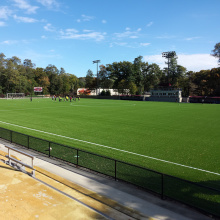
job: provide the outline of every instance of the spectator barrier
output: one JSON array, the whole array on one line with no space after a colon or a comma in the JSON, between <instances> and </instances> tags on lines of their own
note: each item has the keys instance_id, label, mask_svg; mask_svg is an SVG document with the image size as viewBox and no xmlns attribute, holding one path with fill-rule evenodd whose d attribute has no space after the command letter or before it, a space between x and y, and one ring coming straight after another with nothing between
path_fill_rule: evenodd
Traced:
<instances>
[{"instance_id":1,"label":"spectator barrier","mask_svg":"<svg viewBox=\"0 0 220 220\"><path fill-rule=\"evenodd\" d=\"M111 158L99 155L89 152L68 146L31 136L27 135L0 127L0 138L1 138L10 142L18 144L42 153L54 158L60 159L78 166L112 177L116 180L121 180L130 183L143 189L154 193L160 195L162 199L170 198L195 208L205 213L216 217L220 217L220 190L212 188L196 183L158 172L145 168Z\"/></svg>"}]
</instances>

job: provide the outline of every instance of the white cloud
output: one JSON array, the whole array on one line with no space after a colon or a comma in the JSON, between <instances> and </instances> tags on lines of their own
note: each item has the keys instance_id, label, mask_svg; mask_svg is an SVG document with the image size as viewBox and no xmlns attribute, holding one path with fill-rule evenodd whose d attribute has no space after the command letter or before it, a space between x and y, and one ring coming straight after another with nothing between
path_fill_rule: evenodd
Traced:
<instances>
[{"instance_id":1,"label":"white cloud","mask_svg":"<svg viewBox=\"0 0 220 220\"><path fill-rule=\"evenodd\" d=\"M64 39L81 39L79 40L93 39L97 41L105 40L104 39L106 34L105 32L101 33L102 32L97 32L93 31L89 32L88 31L83 33L78 33L80 32L74 29L67 29L64 31L60 31L61 37L59 38Z\"/></svg>"},{"instance_id":2,"label":"white cloud","mask_svg":"<svg viewBox=\"0 0 220 220\"><path fill-rule=\"evenodd\" d=\"M104 24L108 22L106 20L102 20L103 25Z\"/></svg>"},{"instance_id":3,"label":"white cloud","mask_svg":"<svg viewBox=\"0 0 220 220\"><path fill-rule=\"evenodd\" d=\"M6 19L11 15L12 11L6 6L2 6L1 8L0 6L0 19Z\"/></svg>"},{"instance_id":4,"label":"white cloud","mask_svg":"<svg viewBox=\"0 0 220 220\"><path fill-rule=\"evenodd\" d=\"M192 55L184 54L177 54L178 56L177 63L182 66L186 67L188 71L197 71L209 69L214 68L218 66L217 61L214 57L209 54L190 54ZM167 67L167 65L165 63L166 59L161 56L163 55L152 55L150 56L144 56L144 60L150 63L154 63L158 64L161 68Z\"/></svg>"},{"instance_id":5,"label":"white cloud","mask_svg":"<svg viewBox=\"0 0 220 220\"><path fill-rule=\"evenodd\" d=\"M85 22L93 20L95 18L92 16L88 16L83 14L83 16L82 14L80 19L77 19L77 22Z\"/></svg>"},{"instance_id":6,"label":"white cloud","mask_svg":"<svg viewBox=\"0 0 220 220\"><path fill-rule=\"evenodd\" d=\"M165 34L157 37L155 38L162 39L170 39L175 38L177 37L173 35L169 35Z\"/></svg>"},{"instance_id":7,"label":"white cloud","mask_svg":"<svg viewBox=\"0 0 220 220\"><path fill-rule=\"evenodd\" d=\"M114 36L117 38L136 38L140 37L138 35L141 30L141 28L139 28L135 31L129 31L131 30L130 28L126 28L124 32L120 33L114 33Z\"/></svg>"},{"instance_id":8,"label":"white cloud","mask_svg":"<svg viewBox=\"0 0 220 220\"><path fill-rule=\"evenodd\" d=\"M36 10L40 7L30 5L28 2L29 1L23 0L12 0L16 3L14 5L17 7L21 9L26 10L26 14L27 13L29 14L36 13Z\"/></svg>"},{"instance_id":9,"label":"white cloud","mask_svg":"<svg viewBox=\"0 0 220 220\"><path fill-rule=\"evenodd\" d=\"M79 31L75 29L71 28L73 29L66 29L66 32L69 33L78 33Z\"/></svg>"},{"instance_id":10,"label":"white cloud","mask_svg":"<svg viewBox=\"0 0 220 220\"><path fill-rule=\"evenodd\" d=\"M38 2L44 6L50 9L54 8L58 8L59 7L59 3L55 0L37 0L37 2Z\"/></svg>"},{"instance_id":11,"label":"white cloud","mask_svg":"<svg viewBox=\"0 0 220 220\"><path fill-rule=\"evenodd\" d=\"M149 46L151 44L149 43L140 43L141 46Z\"/></svg>"},{"instance_id":12,"label":"white cloud","mask_svg":"<svg viewBox=\"0 0 220 220\"><path fill-rule=\"evenodd\" d=\"M17 44L16 43L18 42L15 40L4 40L6 41L2 41L0 44L7 45Z\"/></svg>"},{"instance_id":13,"label":"white cloud","mask_svg":"<svg viewBox=\"0 0 220 220\"><path fill-rule=\"evenodd\" d=\"M20 22L29 23L34 23L39 21L37 20L32 18L26 17L22 17L15 15L13 16L16 21Z\"/></svg>"},{"instance_id":14,"label":"white cloud","mask_svg":"<svg viewBox=\"0 0 220 220\"><path fill-rule=\"evenodd\" d=\"M6 26L6 23L2 21L0 21L0 27Z\"/></svg>"},{"instance_id":15,"label":"white cloud","mask_svg":"<svg viewBox=\"0 0 220 220\"><path fill-rule=\"evenodd\" d=\"M84 29L83 32L93 32L93 30L90 30Z\"/></svg>"},{"instance_id":16,"label":"white cloud","mask_svg":"<svg viewBox=\"0 0 220 220\"><path fill-rule=\"evenodd\" d=\"M150 22L145 26L149 27L153 25L153 22Z\"/></svg>"},{"instance_id":17,"label":"white cloud","mask_svg":"<svg viewBox=\"0 0 220 220\"><path fill-rule=\"evenodd\" d=\"M55 28L49 23L45 25L44 28L46 31L53 32L55 31Z\"/></svg>"},{"instance_id":18,"label":"white cloud","mask_svg":"<svg viewBox=\"0 0 220 220\"><path fill-rule=\"evenodd\" d=\"M184 40L189 41L201 38L202 37L187 37L189 38L185 38Z\"/></svg>"}]
</instances>

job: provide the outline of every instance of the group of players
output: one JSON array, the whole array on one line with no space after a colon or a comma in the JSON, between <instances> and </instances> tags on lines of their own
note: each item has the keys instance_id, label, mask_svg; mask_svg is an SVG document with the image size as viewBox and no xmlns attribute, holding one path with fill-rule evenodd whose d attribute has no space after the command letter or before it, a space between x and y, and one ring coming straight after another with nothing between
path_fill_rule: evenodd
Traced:
<instances>
[{"instance_id":1,"label":"group of players","mask_svg":"<svg viewBox=\"0 0 220 220\"><path fill-rule=\"evenodd\" d=\"M52 96L52 102L54 100L55 102L58 98L59 102L62 102L62 100L65 101L69 101L69 99L71 103L72 99L74 101L76 101L77 98L79 102L80 100L80 96L74 97L76 96L67 96L63 98L64 97L58 96L58 97L55 95Z\"/></svg>"}]
</instances>

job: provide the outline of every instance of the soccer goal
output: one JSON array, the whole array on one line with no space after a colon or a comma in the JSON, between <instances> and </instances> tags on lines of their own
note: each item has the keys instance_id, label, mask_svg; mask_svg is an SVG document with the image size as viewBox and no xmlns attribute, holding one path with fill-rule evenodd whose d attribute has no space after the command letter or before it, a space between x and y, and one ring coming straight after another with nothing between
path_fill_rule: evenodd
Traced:
<instances>
[{"instance_id":1,"label":"soccer goal","mask_svg":"<svg viewBox=\"0 0 220 220\"><path fill-rule=\"evenodd\" d=\"M25 97L25 93L7 93L7 99L21 98L24 98Z\"/></svg>"}]
</instances>

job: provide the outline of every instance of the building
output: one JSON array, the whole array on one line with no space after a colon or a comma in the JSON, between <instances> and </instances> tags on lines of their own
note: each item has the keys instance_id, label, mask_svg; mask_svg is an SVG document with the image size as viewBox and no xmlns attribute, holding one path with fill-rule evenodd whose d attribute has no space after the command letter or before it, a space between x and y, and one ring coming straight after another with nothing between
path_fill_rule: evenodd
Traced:
<instances>
[{"instance_id":1,"label":"building","mask_svg":"<svg viewBox=\"0 0 220 220\"><path fill-rule=\"evenodd\" d=\"M182 102L182 89L172 88L170 84L166 85L162 85L156 89L150 90L150 97L146 97L145 101L154 101L171 102Z\"/></svg>"},{"instance_id":2,"label":"building","mask_svg":"<svg viewBox=\"0 0 220 220\"><path fill-rule=\"evenodd\" d=\"M106 91L110 91L110 93L112 96L117 95L119 95L119 93L117 89L103 89L101 88L90 90L87 88L78 88L77 91L77 95L88 95L93 96L100 95L103 90L106 92Z\"/></svg>"}]
</instances>

